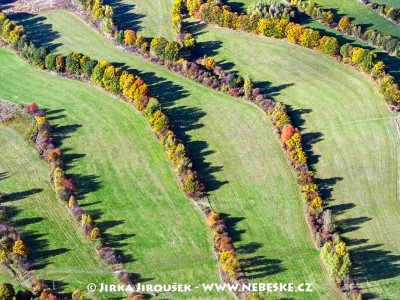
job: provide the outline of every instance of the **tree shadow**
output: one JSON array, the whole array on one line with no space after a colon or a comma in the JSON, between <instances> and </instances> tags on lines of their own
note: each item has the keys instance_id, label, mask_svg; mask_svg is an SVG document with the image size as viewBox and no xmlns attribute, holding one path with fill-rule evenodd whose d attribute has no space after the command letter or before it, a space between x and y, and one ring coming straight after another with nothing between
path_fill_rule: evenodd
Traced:
<instances>
[{"instance_id":1,"label":"tree shadow","mask_svg":"<svg viewBox=\"0 0 400 300\"><path fill-rule=\"evenodd\" d=\"M54 131L54 135L57 141L57 144L61 146L64 143L62 142L72 136L70 135L75 132L80 128L83 126L79 124L71 124L69 125L52 125L52 127Z\"/></svg>"},{"instance_id":2,"label":"tree shadow","mask_svg":"<svg viewBox=\"0 0 400 300\"><path fill-rule=\"evenodd\" d=\"M315 178L315 182L318 186L320 194L325 201L332 201L334 200L332 197L333 188L336 183L343 180L343 177L334 177L330 178L326 178L324 179L319 178Z\"/></svg>"},{"instance_id":3,"label":"tree shadow","mask_svg":"<svg viewBox=\"0 0 400 300\"><path fill-rule=\"evenodd\" d=\"M246 11L247 9L244 3L241 2L229 1L229 6L230 6L232 11L235 12L241 13L245 13L248 11Z\"/></svg>"},{"instance_id":4,"label":"tree shadow","mask_svg":"<svg viewBox=\"0 0 400 300\"><path fill-rule=\"evenodd\" d=\"M265 96L268 98L273 98L279 95L280 95L280 91L281 91L292 86L294 86L294 83L290 83L274 86L273 87L272 82L268 81L257 81L259 82L254 82L254 86L258 88L260 88L261 93L266 95Z\"/></svg>"},{"instance_id":5,"label":"tree shadow","mask_svg":"<svg viewBox=\"0 0 400 300\"><path fill-rule=\"evenodd\" d=\"M35 189L30 189L25 191L9 193L5 198L3 202L12 202L16 201L21 200L35 194L39 193L43 191L43 189L33 188Z\"/></svg>"},{"instance_id":6,"label":"tree shadow","mask_svg":"<svg viewBox=\"0 0 400 300\"><path fill-rule=\"evenodd\" d=\"M141 274L135 273L129 273L130 277L134 283L135 281L136 285L138 283L143 283L151 281L155 279L156 278L145 278L140 275Z\"/></svg>"},{"instance_id":7,"label":"tree shadow","mask_svg":"<svg viewBox=\"0 0 400 300\"><path fill-rule=\"evenodd\" d=\"M78 199L85 199L88 194L98 191L101 187L102 186L98 175L92 175L72 174L68 174L68 177L71 177L74 181L77 187L78 192L77 193Z\"/></svg>"},{"instance_id":8,"label":"tree shadow","mask_svg":"<svg viewBox=\"0 0 400 300\"><path fill-rule=\"evenodd\" d=\"M353 38L343 34L337 31L324 26L325 25L321 25L316 28L323 35L334 37L338 40L339 44L342 45L346 43L349 43L355 46L361 45L364 48L371 50L377 54L377 59L383 61L389 69L389 73L394 77L397 82L400 82L400 58L398 57L392 56L387 53L366 44ZM315 24L316 21L312 20L309 16L302 16L301 21L302 25L314 27L312 24ZM372 24L363 24L363 26L368 26Z\"/></svg>"},{"instance_id":9,"label":"tree shadow","mask_svg":"<svg viewBox=\"0 0 400 300\"><path fill-rule=\"evenodd\" d=\"M225 213L222 213L222 216L224 220L228 232L230 236L234 241L234 242L238 242L241 241L241 236L244 232L245 234L245 230L240 230L237 228L237 224L241 221L245 220L245 218L243 217L235 217Z\"/></svg>"},{"instance_id":10,"label":"tree shadow","mask_svg":"<svg viewBox=\"0 0 400 300\"><path fill-rule=\"evenodd\" d=\"M252 254L261 249L263 245L261 243L255 242L250 242L250 243L238 246L235 250L240 254Z\"/></svg>"},{"instance_id":11,"label":"tree shadow","mask_svg":"<svg viewBox=\"0 0 400 300\"><path fill-rule=\"evenodd\" d=\"M12 7L12 5L10 5L17 1L18 0L0 0L0 10L3 11L8 9Z\"/></svg>"},{"instance_id":12,"label":"tree shadow","mask_svg":"<svg viewBox=\"0 0 400 300\"><path fill-rule=\"evenodd\" d=\"M183 106L170 106L165 109L166 113L170 116L173 121L173 130L186 146L187 149L193 163L194 169L197 170L201 178L205 185L207 192L213 192L229 182L227 181L221 181L216 178L215 174L223 170L223 166L216 166L207 161L206 157L216 152L209 149L209 144L205 141L193 140L189 133L191 131L197 130L205 126L199 122L206 114L202 109L198 108Z\"/></svg>"},{"instance_id":13,"label":"tree shadow","mask_svg":"<svg viewBox=\"0 0 400 300\"><path fill-rule=\"evenodd\" d=\"M10 177L8 174L10 173L8 172L0 172L0 181L3 180L4 180Z\"/></svg>"},{"instance_id":14,"label":"tree shadow","mask_svg":"<svg viewBox=\"0 0 400 300\"><path fill-rule=\"evenodd\" d=\"M223 42L221 41L207 41L203 42L198 42L196 45L194 56L195 58L202 57L205 55L208 56L215 56L218 54L218 50L223 47Z\"/></svg>"},{"instance_id":15,"label":"tree shadow","mask_svg":"<svg viewBox=\"0 0 400 300\"><path fill-rule=\"evenodd\" d=\"M246 272L246 277L250 279L264 278L281 272L286 270L282 265L282 260L278 259L269 259L264 256L257 255L252 257L244 258L240 259L241 264Z\"/></svg>"},{"instance_id":16,"label":"tree shadow","mask_svg":"<svg viewBox=\"0 0 400 300\"><path fill-rule=\"evenodd\" d=\"M400 276L400 256L394 254L390 251L381 248L382 244L362 244L352 249L354 259L353 272L359 283L367 282L369 283L386 279L394 278ZM374 294L369 296L376 296L373 298L380 298ZM348 242L351 246L351 241Z\"/></svg>"},{"instance_id":17,"label":"tree shadow","mask_svg":"<svg viewBox=\"0 0 400 300\"><path fill-rule=\"evenodd\" d=\"M61 293L65 291L65 289L69 287L69 284L61 280L52 280L48 279L50 280L44 280L45 285L52 289L52 291L56 292L57 293ZM66 292L68 293L63 293L63 296L67 298L61 298L64 299L72 299L72 292Z\"/></svg>"},{"instance_id":18,"label":"tree shadow","mask_svg":"<svg viewBox=\"0 0 400 300\"><path fill-rule=\"evenodd\" d=\"M53 25L49 24L45 24L46 17L24 12L17 13L10 14L11 19L16 21L18 24L23 25L29 37L34 43L34 44L46 47L51 51L55 51L63 44L59 43L54 43L55 40L60 37L59 33L53 29Z\"/></svg>"},{"instance_id":19,"label":"tree shadow","mask_svg":"<svg viewBox=\"0 0 400 300\"><path fill-rule=\"evenodd\" d=\"M124 224L124 221L120 220L106 220L102 221L96 221L96 225L101 229L103 233L102 236L106 242L107 245L116 250L117 256L119 260L123 263L134 262L135 260L132 254L122 250L123 247L129 245L129 243L125 241L135 236L135 234L124 234L126 233L118 234L112 234L108 232L110 229L118 226ZM95 217L96 220L100 218L97 212L88 212Z\"/></svg>"},{"instance_id":20,"label":"tree shadow","mask_svg":"<svg viewBox=\"0 0 400 300\"><path fill-rule=\"evenodd\" d=\"M113 8L116 24L118 27L118 29L126 30L129 29L136 31L136 32L141 30L144 28L140 24L142 23L141 19L142 19L146 16L143 14L133 13L134 9L135 9L136 5L132 4L128 4L121 0L104 0L103 3L109 5Z\"/></svg>"},{"instance_id":21,"label":"tree shadow","mask_svg":"<svg viewBox=\"0 0 400 300\"><path fill-rule=\"evenodd\" d=\"M203 34L204 34L204 29L208 26L204 23L200 21L194 21L190 20L192 21L184 21L184 23L183 27L184 27L186 32L190 33L195 37L197 37Z\"/></svg>"},{"instance_id":22,"label":"tree shadow","mask_svg":"<svg viewBox=\"0 0 400 300\"><path fill-rule=\"evenodd\" d=\"M355 231L361 228L361 226L360 225L368 221L372 220L372 218L368 217L358 217L356 218L349 218L338 221L336 223L339 233L344 234L350 232Z\"/></svg>"}]
</instances>

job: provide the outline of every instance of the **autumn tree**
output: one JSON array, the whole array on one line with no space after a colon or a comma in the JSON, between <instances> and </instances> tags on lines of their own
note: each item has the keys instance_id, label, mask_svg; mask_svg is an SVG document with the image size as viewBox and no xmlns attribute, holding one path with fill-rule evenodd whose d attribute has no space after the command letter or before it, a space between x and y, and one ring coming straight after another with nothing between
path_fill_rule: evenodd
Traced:
<instances>
[{"instance_id":1,"label":"autumn tree","mask_svg":"<svg viewBox=\"0 0 400 300\"><path fill-rule=\"evenodd\" d=\"M248 74L245 79L243 89L244 87L244 93L246 98L250 99L252 97L252 93L254 86L253 87L253 82L250 76Z\"/></svg>"},{"instance_id":2,"label":"autumn tree","mask_svg":"<svg viewBox=\"0 0 400 300\"><path fill-rule=\"evenodd\" d=\"M323 53L327 54L331 56L338 54L339 50L339 44L336 38L334 37L323 36L319 41L319 43L318 50Z\"/></svg>"},{"instance_id":3,"label":"autumn tree","mask_svg":"<svg viewBox=\"0 0 400 300\"><path fill-rule=\"evenodd\" d=\"M95 227L91 230L90 235L91 240L95 241L96 240L98 239L100 235L100 231L98 227Z\"/></svg>"},{"instance_id":4,"label":"autumn tree","mask_svg":"<svg viewBox=\"0 0 400 300\"><path fill-rule=\"evenodd\" d=\"M75 196L71 195L73 196L70 196L68 203L68 208L72 209L76 204L77 206L77 200L76 202Z\"/></svg>"},{"instance_id":5,"label":"autumn tree","mask_svg":"<svg viewBox=\"0 0 400 300\"><path fill-rule=\"evenodd\" d=\"M158 36L152 39L150 46L150 52L154 55L158 57L164 57L165 49L168 43L168 42L165 38L161 36Z\"/></svg>"},{"instance_id":6,"label":"autumn tree","mask_svg":"<svg viewBox=\"0 0 400 300\"><path fill-rule=\"evenodd\" d=\"M229 277L233 278L237 277L237 272L240 266L239 260L237 258L234 252L232 251L223 251L220 256L219 260L222 265L222 269L227 273Z\"/></svg>"},{"instance_id":7,"label":"autumn tree","mask_svg":"<svg viewBox=\"0 0 400 300\"><path fill-rule=\"evenodd\" d=\"M299 42L301 46L308 47L317 47L319 44L320 35L318 31L308 28L304 30L300 37L300 38Z\"/></svg>"},{"instance_id":8,"label":"autumn tree","mask_svg":"<svg viewBox=\"0 0 400 300\"><path fill-rule=\"evenodd\" d=\"M82 213L81 220L81 226L92 225L93 223L92 217L89 214L85 213L83 215Z\"/></svg>"},{"instance_id":9,"label":"autumn tree","mask_svg":"<svg viewBox=\"0 0 400 300\"><path fill-rule=\"evenodd\" d=\"M20 256L27 257L28 253L28 249L27 248L22 240L17 240L14 244L13 248L12 250L14 254L16 254Z\"/></svg>"},{"instance_id":10,"label":"autumn tree","mask_svg":"<svg viewBox=\"0 0 400 300\"><path fill-rule=\"evenodd\" d=\"M347 31L351 28L352 24L349 18L350 17L345 16L341 18L338 24L339 30L343 32L349 32Z\"/></svg>"},{"instance_id":11,"label":"autumn tree","mask_svg":"<svg viewBox=\"0 0 400 300\"><path fill-rule=\"evenodd\" d=\"M125 30L124 33L124 42L125 44L130 46L135 45L137 38L135 31L131 30Z\"/></svg>"}]
</instances>

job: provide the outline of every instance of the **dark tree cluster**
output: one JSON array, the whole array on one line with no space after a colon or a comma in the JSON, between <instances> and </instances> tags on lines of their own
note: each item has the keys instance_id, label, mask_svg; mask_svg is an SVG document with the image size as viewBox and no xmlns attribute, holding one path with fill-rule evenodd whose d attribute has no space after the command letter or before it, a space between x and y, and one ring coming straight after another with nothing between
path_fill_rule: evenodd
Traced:
<instances>
[{"instance_id":1,"label":"dark tree cluster","mask_svg":"<svg viewBox=\"0 0 400 300\"><path fill-rule=\"evenodd\" d=\"M370 2L367 0L362 1L364 2L371 8L376 11L383 16L399 24L400 22L400 8L395 8L390 6L386 4L382 4L373 2Z\"/></svg>"},{"instance_id":2,"label":"dark tree cluster","mask_svg":"<svg viewBox=\"0 0 400 300\"><path fill-rule=\"evenodd\" d=\"M103 32L109 34L113 33L115 29L114 18L114 12L112 7L108 5L104 5L102 0L77 0L87 16L93 24Z\"/></svg>"}]
</instances>

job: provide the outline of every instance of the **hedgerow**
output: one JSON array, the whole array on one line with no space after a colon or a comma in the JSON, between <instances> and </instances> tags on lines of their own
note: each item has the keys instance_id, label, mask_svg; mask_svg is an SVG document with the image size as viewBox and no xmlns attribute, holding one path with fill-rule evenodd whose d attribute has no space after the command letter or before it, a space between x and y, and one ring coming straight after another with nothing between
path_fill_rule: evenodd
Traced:
<instances>
[{"instance_id":1,"label":"hedgerow","mask_svg":"<svg viewBox=\"0 0 400 300\"><path fill-rule=\"evenodd\" d=\"M343 56L341 49L347 45L340 46L336 38L321 35L319 31L312 29L290 21L286 19L272 18L263 18L256 15L239 14L235 12L231 12L228 6L222 6L211 3L200 3L196 8L189 11L194 18L223 27L240 30L273 38L277 38L281 39L286 38L290 42L296 44L322 52L352 66L356 69L370 76L378 85L383 95L386 102L392 111L400 111L400 90L392 75L388 73L387 68L382 61L377 61L375 53L364 48L360 47L351 47L351 51L346 53L350 56L350 60ZM380 71L376 72L377 68Z\"/></svg>"}]
</instances>

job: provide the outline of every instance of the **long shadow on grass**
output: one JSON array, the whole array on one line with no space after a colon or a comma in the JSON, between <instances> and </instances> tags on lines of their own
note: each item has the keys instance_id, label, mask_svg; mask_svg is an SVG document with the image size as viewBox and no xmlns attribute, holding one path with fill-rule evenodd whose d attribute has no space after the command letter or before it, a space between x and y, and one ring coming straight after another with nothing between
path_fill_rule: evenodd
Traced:
<instances>
[{"instance_id":1,"label":"long shadow on grass","mask_svg":"<svg viewBox=\"0 0 400 300\"><path fill-rule=\"evenodd\" d=\"M54 51L63 44L58 43L54 43L54 40L60 37L60 34L53 29L53 25L43 23L46 19L45 17L28 13L15 13L9 16L19 24L23 25L30 39L37 45L48 47L50 51Z\"/></svg>"},{"instance_id":2,"label":"long shadow on grass","mask_svg":"<svg viewBox=\"0 0 400 300\"><path fill-rule=\"evenodd\" d=\"M110 5L113 8L115 17L116 24L118 28L123 30L130 29L136 31L140 31L143 27L140 25L142 21L140 20L146 15L131 12L133 11L136 5L124 3L122 0L103 0L104 4Z\"/></svg>"},{"instance_id":3,"label":"long shadow on grass","mask_svg":"<svg viewBox=\"0 0 400 300\"><path fill-rule=\"evenodd\" d=\"M185 145L193 162L194 168L199 174L206 186L206 190L210 192L216 190L228 182L226 181L220 181L215 178L215 173L219 172L224 168L221 166L215 166L206 161L206 157L216 152L214 150L210 150L207 142L195 140L190 136L190 132L200 129L205 125L199 122L206 114L200 107L190 107L182 105L177 106L176 102L185 98L190 102L190 93L181 86L165 78L157 76L154 72L141 72L135 69L129 69L125 64L119 64L120 67L140 76L143 80L149 84L151 95L157 98L160 102L165 112L170 118L172 128L178 137Z\"/></svg>"},{"instance_id":4,"label":"long shadow on grass","mask_svg":"<svg viewBox=\"0 0 400 300\"><path fill-rule=\"evenodd\" d=\"M6 206L6 214L12 225L17 228L17 230L21 236L27 246L27 248L31 250L29 257L29 260L34 262L32 268L37 270L45 267L49 264L48 259L51 257L65 253L69 251L69 249L63 248L53 249L49 249L49 241L45 238L46 234L44 233L39 233L31 230L25 229L29 227L28 226L39 223L46 219L42 217L34 217L17 219L17 215L22 211L16 207L12 207Z\"/></svg>"},{"instance_id":5,"label":"long shadow on grass","mask_svg":"<svg viewBox=\"0 0 400 300\"><path fill-rule=\"evenodd\" d=\"M74 180L77 188L77 197L78 201L86 198L90 194L97 191L102 187L99 176L94 174L92 175L86 175L74 173L69 173L68 170L74 164L79 163L79 160L87 155L85 154L71 153L71 148L60 149L63 151L63 157L65 169L68 176ZM88 209L87 211L94 219L96 224L104 233L105 240L107 241L108 245L116 249L120 261L124 262L131 262L134 260L132 256L121 251L117 251L123 246L128 244L123 242L131 236L129 235L122 235L114 236L107 232L111 228L119 225L123 223L123 221L117 220L110 220L100 221L102 213L100 210ZM75 124L70 125L53 125L54 136L55 136L57 146L61 147L63 142L79 129L83 125ZM48 118L59 119L64 117L64 109L54 109L52 110L45 110L46 115ZM97 204L92 202L80 206L83 207L89 207L92 205Z\"/></svg>"},{"instance_id":6,"label":"long shadow on grass","mask_svg":"<svg viewBox=\"0 0 400 300\"><path fill-rule=\"evenodd\" d=\"M7 195L4 200L6 202L12 202L16 201L21 200L32 195L39 193L43 191L43 189L33 188L35 189L24 190L26 191L15 192L7 194Z\"/></svg>"},{"instance_id":7,"label":"long shadow on grass","mask_svg":"<svg viewBox=\"0 0 400 300\"><path fill-rule=\"evenodd\" d=\"M366 48L376 53L377 55L377 59L383 61L388 68L391 75L395 78L397 82L400 82L400 58L392 56L387 53L383 52L378 49L374 48L354 39L354 38L344 35L341 33L327 27L320 28L321 26L317 28L321 33L321 35L331 36L337 38L340 45L347 43L349 43L357 46L361 44L363 48ZM302 24L306 26L311 26L316 23L311 18L307 17L302 18Z\"/></svg>"},{"instance_id":8,"label":"long shadow on grass","mask_svg":"<svg viewBox=\"0 0 400 300\"><path fill-rule=\"evenodd\" d=\"M6 180L5 179L9 178L8 172L0 172L0 181L2 180Z\"/></svg>"},{"instance_id":9,"label":"long shadow on grass","mask_svg":"<svg viewBox=\"0 0 400 300\"><path fill-rule=\"evenodd\" d=\"M245 273L247 278L255 279L259 278L263 278L270 275L276 274L285 270L285 269L282 265L282 260L278 259L268 259L267 257L260 255L255 255L256 252L260 250L263 246L263 244L255 241L246 244L242 244L236 248L237 252L241 255L240 261ZM229 234L232 238L235 244L241 241L241 235L245 233L245 230L237 228L237 224L246 218L240 217L236 217L226 214L222 214Z\"/></svg>"},{"instance_id":10,"label":"long shadow on grass","mask_svg":"<svg viewBox=\"0 0 400 300\"><path fill-rule=\"evenodd\" d=\"M12 6L12 3L16 2L18 0L0 0L0 10L6 10Z\"/></svg>"}]
</instances>

